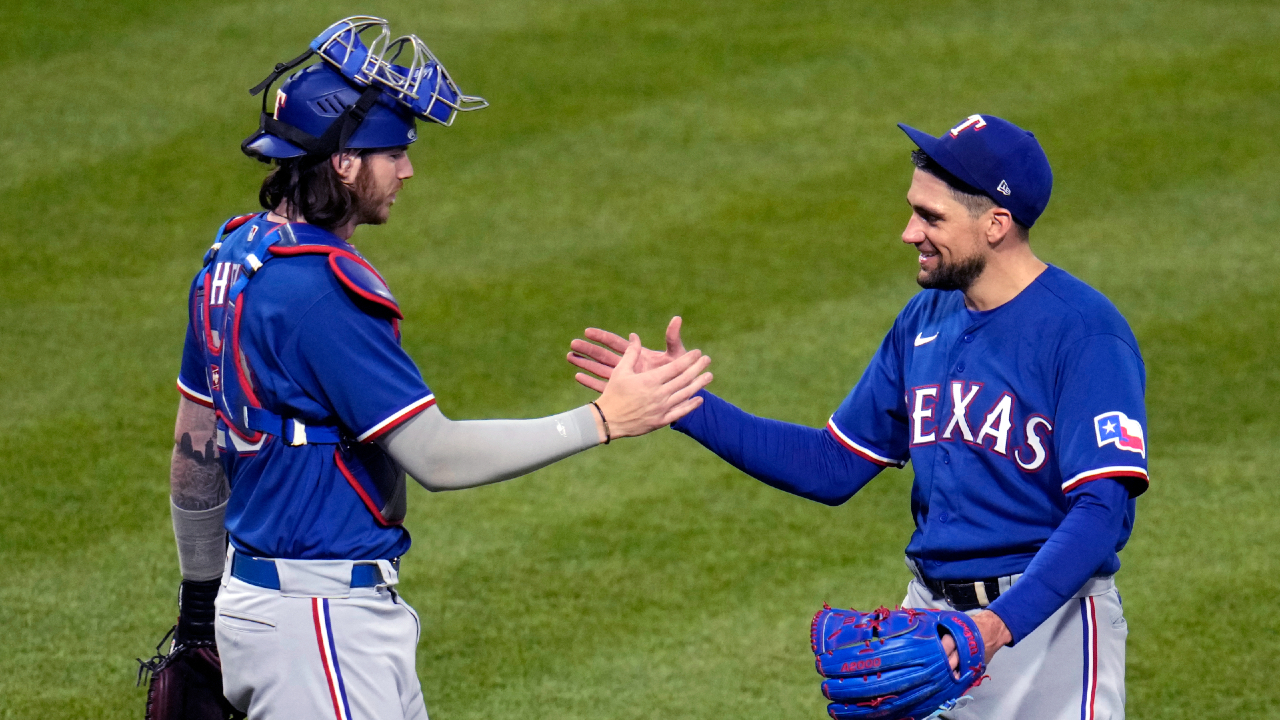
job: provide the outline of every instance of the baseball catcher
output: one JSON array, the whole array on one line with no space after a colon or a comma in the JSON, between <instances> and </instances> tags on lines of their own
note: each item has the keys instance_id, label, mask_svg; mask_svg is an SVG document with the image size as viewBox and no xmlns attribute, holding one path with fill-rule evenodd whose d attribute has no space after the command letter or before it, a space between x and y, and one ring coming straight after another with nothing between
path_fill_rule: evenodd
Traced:
<instances>
[{"instance_id":1,"label":"baseball catcher","mask_svg":"<svg viewBox=\"0 0 1280 720\"><path fill-rule=\"evenodd\" d=\"M967 690L982 681L984 668L984 644L975 622L963 613L952 611L891 610L882 607L869 613L825 607L814 616L811 626L811 644L818 673L825 678L821 691L831 702L827 711L834 720L925 720L957 706ZM953 669L949 655L958 661Z\"/></svg>"},{"instance_id":2,"label":"baseball catcher","mask_svg":"<svg viewBox=\"0 0 1280 720\"><path fill-rule=\"evenodd\" d=\"M279 64L251 93L263 95L257 130L240 144L243 153L271 165L258 193L261 210L223 222L192 283L186 306L189 320L178 379L179 403L171 478L173 523L184 584L172 650L143 665L153 672L147 717L226 718L232 707L258 720L385 718L428 719L416 666L420 619L397 589L401 560L412 544L405 521L407 475L430 491L459 490L516 478L579 452L669 425L702 403L692 396L712 379L700 351L653 373L622 373L596 402L544 418L454 421L445 416L417 366L400 344L402 312L382 275L351 241L359 226L387 223L398 193L414 173L408 147L418 139L417 121L448 127L459 113L484 107L484 99L464 95L423 41L413 34L393 38L384 19L360 16L335 22L293 60ZM636 364L641 346L637 336L626 367Z\"/></svg>"}]
</instances>

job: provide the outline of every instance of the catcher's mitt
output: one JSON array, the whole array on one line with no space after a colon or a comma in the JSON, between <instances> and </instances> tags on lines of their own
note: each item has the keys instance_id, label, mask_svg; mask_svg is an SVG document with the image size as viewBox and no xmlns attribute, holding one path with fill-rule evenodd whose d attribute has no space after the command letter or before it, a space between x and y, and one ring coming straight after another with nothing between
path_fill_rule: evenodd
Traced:
<instances>
[{"instance_id":1,"label":"catcher's mitt","mask_svg":"<svg viewBox=\"0 0 1280 720\"><path fill-rule=\"evenodd\" d=\"M236 720L246 717L234 709L223 695L221 667L213 631L214 603L220 582L214 580L206 582L183 581L179 598L180 614L178 624L166 634L156 648L156 655L149 661L139 660L138 685L150 674L145 717L149 720ZM167 653L162 649L171 636L172 642Z\"/></svg>"},{"instance_id":2,"label":"catcher's mitt","mask_svg":"<svg viewBox=\"0 0 1280 720\"><path fill-rule=\"evenodd\" d=\"M982 680L984 668L984 645L977 627L966 614L950 611L890 610L883 607L869 613L825 607L814 616L811 627L811 641L818 673L828 679L821 684L824 695L832 701L827 711L834 720L924 720L953 707L964 693ZM952 671L940 637L944 631L955 639L960 660L958 674Z\"/></svg>"}]
</instances>

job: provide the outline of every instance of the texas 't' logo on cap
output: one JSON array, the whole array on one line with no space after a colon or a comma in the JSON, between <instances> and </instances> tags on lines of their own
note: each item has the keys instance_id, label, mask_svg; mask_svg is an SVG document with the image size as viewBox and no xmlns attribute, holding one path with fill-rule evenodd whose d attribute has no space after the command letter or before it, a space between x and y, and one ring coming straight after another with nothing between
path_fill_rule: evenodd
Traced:
<instances>
[{"instance_id":1,"label":"texas 't' logo on cap","mask_svg":"<svg viewBox=\"0 0 1280 720\"><path fill-rule=\"evenodd\" d=\"M991 115L973 114L937 137L903 124L898 125L934 162L959 181L962 190L984 194L1009 211L1017 222L1030 228L1043 212L1049 200L1052 187L1052 172L1043 150L1033 134L1001 118Z\"/></svg>"}]
</instances>

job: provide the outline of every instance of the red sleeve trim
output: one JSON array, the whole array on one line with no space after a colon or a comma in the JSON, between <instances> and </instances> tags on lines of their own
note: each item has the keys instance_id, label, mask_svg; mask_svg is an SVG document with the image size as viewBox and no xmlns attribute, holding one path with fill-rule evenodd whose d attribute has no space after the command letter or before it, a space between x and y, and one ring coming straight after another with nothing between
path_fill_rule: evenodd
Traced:
<instances>
[{"instance_id":1,"label":"red sleeve trim","mask_svg":"<svg viewBox=\"0 0 1280 720\"><path fill-rule=\"evenodd\" d=\"M429 395L426 397L418 400L393 414L357 437L357 442L371 442L384 435L436 403L435 395Z\"/></svg>"},{"instance_id":2,"label":"red sleeve trim","mask_svg":"<svg viewBox=\"0 0 1280 720\"><path fill-rule=\"evenodd\" d=\"M1062 489L1064 493L1068 492L1087 482L1109 477L1122 481L1130 489L1132 497L1136 497L1146 491L1149 486L1149 477L1147 472L1144 468L1133 466L1112 466L1086 471L1078 474L1062 484Z\"/></svg>"},{"instance_id":3,"label":"red sleeve trim","mask_svg":"<svg viewBox=\"0 0 1280 720\"><path fill-rule=\"evenodd\" d=\"M185 386L179 378L176 382L176 386L180 394L187 399L197 404L211 409L215 407L211 396L202 395Z\"/></svg>"},{"instance_id":4,"label":"red sleeve trim","mask_svg":"<svg viewBox=\"0 0 1280 720\"><path fill-rule=\"evenodd\" d=\"M826 426L828 431L840 444L860 457L882 467L893 467L900 468L906 465L907 460L895 460L879 454L855 442L842 433L831 418Z\"/></svg>"}]
</instances>

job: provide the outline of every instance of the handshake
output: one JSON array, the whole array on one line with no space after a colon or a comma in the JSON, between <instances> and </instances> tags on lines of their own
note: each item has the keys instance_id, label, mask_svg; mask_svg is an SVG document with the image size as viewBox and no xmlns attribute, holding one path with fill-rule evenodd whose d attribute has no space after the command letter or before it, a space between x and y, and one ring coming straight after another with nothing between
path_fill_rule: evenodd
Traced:
<instances>
[{"instance_id":1,"label":"handshake","mask_svg":"<svg viewBox=\"0 0 1280 720\"><path fill-rule=\"evenodd\" d=\"M594 328L585 330L585 339L573 339L567 361L584 371L576 374L576 381L601 394L595 403L600 440L606 443L615 438L638 436L675 422L701 405L703 399L695 395L712 381L713 375L706 370L712 360L698 349L686 351L680 337L681 317L672 318L666 332L666 351L658 351L644 348L638 335L632 333L628 340L614 333Z\"/></svg>"}]
</instances>

